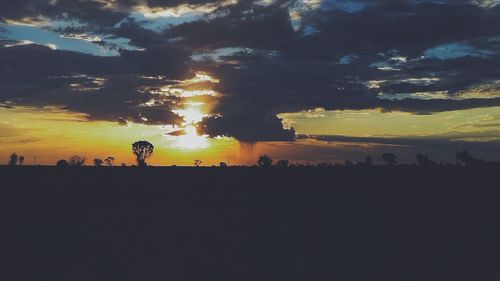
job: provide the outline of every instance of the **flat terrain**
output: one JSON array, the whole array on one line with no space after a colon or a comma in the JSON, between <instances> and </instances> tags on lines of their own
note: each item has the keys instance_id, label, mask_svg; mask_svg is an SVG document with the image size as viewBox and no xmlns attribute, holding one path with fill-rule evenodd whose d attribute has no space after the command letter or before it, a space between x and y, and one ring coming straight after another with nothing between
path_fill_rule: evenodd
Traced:
<instances>
[{"instance_id":1,"label":"flat terrain","mask_svg":"<svg viewBox=\"0 0 500 281\"><path fill-rule=\"evenodd\" d=\"M474 169L455 167L290 168L286 169L230 168L110 168L0 167L0 254L3 260L0 264L0 281L123 281L188 280L245 281L302 280L306 281L347 280L500 280L500 168L480 168Z\"/></svg>"}]
</instances>

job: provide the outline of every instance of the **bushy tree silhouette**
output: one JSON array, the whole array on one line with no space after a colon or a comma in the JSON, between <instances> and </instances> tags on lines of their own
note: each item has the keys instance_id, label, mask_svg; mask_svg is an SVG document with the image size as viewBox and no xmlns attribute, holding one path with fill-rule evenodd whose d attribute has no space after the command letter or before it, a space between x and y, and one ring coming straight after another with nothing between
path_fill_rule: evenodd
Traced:
<instances>
[{"instance_id":1,"label":"bushy tree silhouette","mask_svg":"<svg viewBox=\"0 0 500 281\"><path fill-rule=\"evenodd\" d=\"M457 163L462 164L465 166L473 166L484 165L486 162L482 159L478 159L468 152L464 150L460 151L457 151L456 153L456 157Z\"/></svg>"},{"instance_id":2,"label":"bushy tree silhouette","mask_svg":"<svg viewBox=\"0 0 500 281\"><path fill-rule=\"evenodd\" d=\"M146 141L138 141L132 144L132 150L134 154L136 157L136 159L138 166L142 167L147 166L147 164L145 160L152 155L154 151L154 147L150 142Z\"/></svg>"},{"instance_id":3,"label":"bushy tree silhouette","mask_svg":"<svg viewBox=\"0 0 500 281\"><path fill-rule=\"evenodd\" d=\"M115 158L111 156L109 156L105 159L104 160L105 164L108 166L113 166L113 164L115 160Z\"/></svg>"},{"instance_id":4,"label":"bushy tree silhouette","mask_svg":"<svg viewBox=\"0 0 500 281\"><path fill-rule=\"evenodd\" d=\"M18 155L16 153L12 153L10 156L10 158L8 162L8 165L11 166L15 166L17 164L18 160Z\"/></svg>"},{"instance_id":5,"label":"bushy tree silhouette","mask_svg":"<svg viewBox=\"0 0 500 281\"><path fill-rule=\"evenodd\" d=\"M69 165L69 164L66 160L62 159L63 160L59 160L56 164L57 167L68 167Z\"/></svg>"},{"instance_id":6,"label":"bushy tree silhouette","mask_svg":"<svg viewBox=\"0 0 500 281\"><path fill-rule=\"evenodd\" d=\"M285 168L289 166L289 161L287 160L279 160L275 165L276 167L281 168Z\"/></svg>"},{"instance_id":7,"label":"bushy tree silhouette","mask_svg":"<svg viewBox=\"0 0 500 281\"><path fill-rule=\"evenodd\" d=\"M396 165L397 163L397 156L395 154L391 153L384 153L382 156L382 158L386 165Z\"/></svg>"},{"instance_id":8,"label":"bushy tree silhouette","mask_svg":"<svg viewBox=\"0 0 500 281\"><path fill-rule=\"evenodd\" d=\"M68 164L73 167L78 167L83 166L86 160L87 159L78 155L74 155L70 157Z\"/></svg>"},{"instance_id":9,"label":"bushy tree silhouette","mask_svg":"<svg viewBox=\"0 0 500 281\"><path fill-rule=\"evenodd\" d=\"M202 160L194 160L194 164L197 168L198 167L202 164Z\"/></svg>"},{"instance_id":10,"label":"bushy tree silhouette","mask_svg":"<svg viewBox=\"0 0 500 281\"><path fill-rule=\"evenodd\" d=\"M25 157L21 155L21 157L20 155L18 161L19 165L23 165Z\"/></svg>"},{"instance_id":11,"label":"bushy tree silhouette","mask_svg":"<svg viewBox=\"0 0 500 281\"><path fill-rule=\"evenodd\" d=\"M219 167L223 168L228 167L227 163L223 162L220 162L219 165Z\"/></svg>"},{"instance_id":12,"label":"bushy tree silhouette","mask_svg":"<svg viewBox=\"0 0 500 281\"><path fill-rule=\"evenodd\" d=\"M103 160L99 158L96 158L92 161L94 162L94 166L99 167L101 167L103 163Z\"/></svg>"},{"instance_id":13,"label":"bushy tree silhouette","mask_svg":"<svg viewBox=\"0 0 500 281\"><path fill-rule=\"evenodd\" d=\"M429 156L425 154L421 153L417 153L416 156L416 158L418 165L425 166L432 166L437 165L437 162L430 160Z\"/></svg>"},{"instance_id":14,"label":"bushy tree silhouette","mask_svg":"<svg viewBox=\"0 0 500 281\"><path fill-rule=\"evenodd\" d=\"M257 162L257 164L259 167L268 168L272 166L273 161L270 157L266 155L261 155L263 156L260 156Z\"/></svg>"}]
</instances>

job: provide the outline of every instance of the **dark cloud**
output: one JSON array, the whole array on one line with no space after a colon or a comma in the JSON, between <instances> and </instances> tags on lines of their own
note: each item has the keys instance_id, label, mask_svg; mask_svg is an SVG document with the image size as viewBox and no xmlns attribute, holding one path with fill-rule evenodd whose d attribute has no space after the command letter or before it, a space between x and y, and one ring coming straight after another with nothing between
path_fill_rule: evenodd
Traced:
<instances>
[{"instance_id":1,"label":"dark cloud","mask_svg":"<svg viewBox=\"0 0 500 281\"><path fill-rule=\"evenodd\" d=\"M174 97L159 96L144 90L162 86L165 81L147 80L141 76L164 76L169 80L180 80L190 77L197 70L207 71L220 80L217 89L222 95L214 110L214 116L204 119L198 129L212 136L229 135L245 141L272 140L294 140L294 131L285 129L275 114L319 107L327 109L359 109L378 108L428 114L433 112L499 105L500 99L484 95L476 99L453 99L460 93L484 84L494 91L500 86L492 82L500 79L500 6L476 6L470 1L332 1L323 1L319 7L302 7L299 1L276 1L266 5L253 1L241 1L223 7L220 1L203 1L121 0L115 1L69 0L47 1L20 0L0 3L0 17L11 19L35 18L41 15L53 19L78 20L87 24L79 27L64 27L54 31L64 34L92 32L130 39L130 44L140 47L145 51L120 50L120 56L107 58L53 50L35 45L0 48L1 80L0 102L10 101L16 104L41 105L59 105L75 111L87 113L92 120L118 120L123 124L128 121L152 124L178 124L181 118L171 111L178 101ZM191 21L156 31L147 29L130 14L139 4L154 9L185 5L213 5L215 12ZM216 61L207 60L195 62L190 59L190 54L237 47L246 51L223 55ZM427 93L428 100L416 98L412 93ZM153 105L144 105L153 99L157 99ZM432 97L438 91L442 96ZM381 99L381 95L394 100Z\"/></svg>"},{"instance_id":2,"label":"dark cloud","mask_svg":"<svg viewBox=\"0 0 500 281\"><path fill-rule=\"evenodd\" d=\"M35 18L42 16L55 19L78 19L93 24L104 26L108 26L116 24L123 18L127 16L126 12L109 9L107 5L113 1L73 0L59 0L55 1L47 0L17 0L15 1L4 1L0 2L0 18L14 19Z\"/></svg>"},{"instance_id":3,"label":"dark cloud","mask_svg":"<svg viewBox=\"0 0 500 281\"><path fill-rule=\"evenodd\" d=\"M93 56L70 52L55 51L45 47L34 45L11 48L0 48L0 54L1 74L3 78L0 82L2 89L0 93L0 101L9 101L14 104L37 106L57 105L67 109L88 114L90 120L130 121L149 124L178 124L183 120L171 111L176 99L172 97L155 95L140 90L145 87L156 87L165 83L160 81L141 78L145 75L162 75L174 79L183 79L191 76L186 66L187 54L183 51L165 48L148 49L144 52L124 52L122 56L106 58ZM152 105L144 105L152 99L159 101Z\"/></svg>"},{"instance_id":4,"label":"dark cloud","mask_svg":"<svg viewBox=\"0 0 500 281\"><path fill-rule=\"evenodd\" d=\"M155 46L160 45L166 42L166 39L158 33L151 30L145 29L133 20L127 19L120 23L117 28L112 31L116 36L130 39L132 44L137 46L144 47Z\"/></svg>"},{"instance_id":5,"label":"dark cloud","mask_svg":"<svg viewBox=\"0 0 500 281\"><path fill-rule=\"evenodd\" d=\"M296 36L290 23L288 10L280 7L255 7L248 10L239 8L234 8L228 16L216 18L212 20L202 20L179 25L167 30L166 35L172 38L180 38L179 43L190 48L197 49L212 49L228 47L242 46L252 48L284 48L293 41Z\"/></svg>"},{"instance_id":6,"label":"dark cloud","mask_svg":"<svg viewBox=\"0 0 500 281\"><path fill-rule=\"evenodd\" d=\"M465 3L451 2L447 4L394 1L371 1L371 5L357 12L353 12L336 9L304 13L301 25L313 27L316 31L307 36L292 30L289 16L281 6L258 9L234 11L226 17L183 24L168 30L167 35L180 39L179 43L188 48L201 49L211 49L225 47L247 47L255 50L222 57L223 62L216 62L210 66L205 61L202 65L221 79L220 90L224 94L216 112L237 122L249 129L258 126L257 118L238 118L241 112L257 112L259 116L319 107L327 109L363 109L380 107L386 110L400 110L422 114L429 114L433 112L499 105L499 99L450 100L457 93L476 85L500 78L499 68L498 45L490 39L500 35L500 14L498 8L486 9ZM468 42L475 48L487 48L492 51L489 57L479 57L464 55L457 58L441 60L421 57L426 49L453 42ZM412 99L382 100L378 98L379 93L391 94L425 92L446 91L450 99L437 97L431 100ZM436 78L435 82L428 84L408 83L403 79ZM357 60L343 65L337 64L344 55L356 55ZM232 122L215 122L210 119L205 121L207 126L229 127ZM372 80L384 80L377 89L369 89L366 84ZM392 72L376 68L376 62L392 66ZM403 62L393 62L398 58L404 58Z\"/></svg>"},{"instance_id":7,"label":"dark cloud","mask_svg":"<svg viewBox=\"0 0 500 281\"><path fill-rule=\"evenodd\" d=\"M425 3L417 4L401 3L397 4L393 3L372 7L357 13L352 13L336 10L314 13L304 17L303 24L313 26L318 32L300 41L289 51L299 56L303 54L302 50L306 48L310 51L305 54L312 56L331 57L355 53L368 55L393 49L399 50L403 55L418 56L423 50L442 43L467 40L488 36L495 36L499 35L500 15L498 9L487 10L471 5L452 5Z\"/></svg>"},{"instance_id":8,"label":"dark cloud","mask_svg":"<svg viewBox=\"0 0 500 281\"><path fill-rule=\"evenodd\" d=\"M281 141L279 140L291 141L295 140L295 132L293 128L289 129L284 129L280 119L273 115L266 116L261 113L254 114L244 113L242 114L226 115L222 117L209 117L204 119L201 124L199 129L201 132L213 137L218 136L231 136L246 142L269 141Z\"/></svg>"}]
</instances>

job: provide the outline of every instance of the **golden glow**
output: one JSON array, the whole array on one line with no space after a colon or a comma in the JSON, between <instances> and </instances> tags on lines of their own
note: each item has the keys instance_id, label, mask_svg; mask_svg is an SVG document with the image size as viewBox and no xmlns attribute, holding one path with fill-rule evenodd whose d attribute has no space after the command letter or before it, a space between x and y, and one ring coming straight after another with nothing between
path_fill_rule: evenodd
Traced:
<instances>
[{"instance_id":1,"label":"golden glow","mask_svg":"<svg viewBox=\"0 0 500 281\"><path fill-rule=\"evenodd\" d=\"M181 130L183 134L176 136L172 136L167 133L165 136L173 141L172 147L185 150L193 150L206 149L210 147L210 142L207 135L198 135L196 128L196 125L204 119L202 118L209 116L208 108L212 107L202 100L195 101L190 101L191 97L209 95L214 96L217 92L205 87L209 87L213 84L219 82L219 80L212 77L208 74L203 72L197 72L194 78L182 81L181 86L183 87L175 88L169 88L170 93L174 92L178 96L182 97L181 108L172 111L185 119L180 128L172 128L172 131Z\"/></svg>"},{"instance_id":2,"label":"golden glow","mask_svg":"<svg viewBox=\"0 0 500 281\"><path fill-rule=\"evenodd\" d=\"M166 92L170 95L182 97L187 97L206 96L219 96L219 94L212 90L186 90L178 88L172 88L167 86L161 89L162 92Z\"/></svg>"},{"instance_id":3,"label":"golden glow","mask_svg":"<svg viewBox=\"0 0 500 281\"><path fill-rule=\"evenodd\" d=\"M218 84L220 82L218 79L214 78L207 73L203 72L196 72L194 78L184 80L179 82L179 84L171 85L167 85L160 88L160 94L181 97L185 98L203 96L209 96L218 97L221 95L215 91L211 88L214 84Z\"/></svg>"},{"instance_id":4,"label":"golden glow","mask_svg":"<svg viewBox=\"0 0 500 281\"><path fill-rule=\"evenodd\" d=\"M219 79L214 78L207 73L205 72L196 72L195 77L184 81L186 83L196 83L205 82L218 83L220 82Z\"/></svg>"},{"instance_id":5,"label":"golden glow","mask_svg":"<svg viewBox=\"0 0 500 281\"><path fill-rule=\"evenodd\" d=\"M372 153L374 147L358 143L355 145L343 143L327 143L306 139L292 143L278 142L272 143L268 142L251 144L241 143L231 138L209 138L197 135L193 124L184 126L185 134L180 136L163 135L177 128L170 126L149 126L131 123L127 126L120 126L116 122L86 121L86 115L49 108L40 109L24 107L9 109L0 107L0 163L6 164L9 156L13 152L24 155L26 165L33 164L36 155L38 164L53 165L60 159L68 159L71 155L77 154L87 158L87 165L91 165L92 159L112 156L116 158L115 165L122 163L129 165L136 164L130 148L132 143L138 140L147 140L154 144L155 152L147 162L151 165L169 165L192 166L195 159L201 159L204 165L218 165L220 161L228 162L232 165L254 165L259 155L268 154L275 160L288 159L294 162L342 161L346 157L352 158L359 154L361 158ZM477 140L500 139L500 130L498 125L500 118L500 107L492 107L439 113L434 115L414 115L400 112L384 113L374 110L352 111L328 111L316 110L316 115L310 114L308 119L298 113L286 114L299 133L320 134L328 133L338 135L344 133L348 136L380 135L385 136L410 135L449 135L453 133L462 139ZM430 128L421 128L417 126L433 126Z\"/></svg>"},{"instance_id":6,"label":"golden glow","mask_svg":"<svg viewBox=\"0 0 500 281\"><path fill-rule=\"evenodd\" d=\"M130 148L131 144L138 140L147 140L155 146L153 157L147 161L150 165L181 165L192 166L195 159L203 160L203 165L217 165L222 161L232 164L254 165L259 155L267 154L276 160L283 159L306 162L327 161L344 158L339 153L359 154L367 155L373 146L358 143L354 145L343 143L332 144L308 139L303 139L293 143L280 142L247 144L239 142L231 138L211 138L197 134L196 126L203 118L211 115L217 102L210 93L215 93L214 86L219 80L203 72L199 72L191 79L180 81L176 84L178 103L173 110L185 120L180 126L150 126L132 123L122 127L117 122L88 121L88 115L65 111L51 107L40 108L22 107L8 108L0 107L0 163L7 163L8 156L13 152L26 156L25 164L35 163L53 165L60 159L68 159L73 153L87 158L87 165L91 165L92 159L113 156L116 164L125 163L129 166L136 163ZM500 140L500 107L489 107L438 113L430 115L418 115L401 112L393 112L385 113L379 110L359 110L329 111L319 108L307 111L279 114L286 125L294 127L299 134L338 135L358 137L369 136L385 137L442 136L457 140L485 141L490 140Z\"/></svg>"},{"instance_id":7,"label":"golden glow","mask_svg":"<svg viewBox=\"0 0 500 281\"><path fill-rule=\"evenodd\" d=\"M184 118L184 124L195 124L202 121L203 117L205 117L209 115L207 114L202 112L202 107L205 105L202 103L186 103L185 108L183 109L173 110L173 112Z\"/></svg>"},{"instance_id":8,"label":"golden glow","mask_svg":"<svg viewBox=\"0 0 500 281\"><path fill-rule=\"evenodd\" d=\"M215 11L216 9L230 5L236 4L238 2L234 0L226 0L222 1L218 1L217 3L210 3L194 5L195 4L181 4L174 7L166 8L153 8L146 5L140 5L135 7L135 11L141 13L147 18L154 19L163 17L167 18L172 17L179 17L191 15L198 15L207 14Z\"/></svg>"},{"instance_id":9,"label":"golden glow","mask_svg":"<svg viewBox=\"0 0 500 281\"><path fill-rule=\"evenodd\" d=\"M316 135L337 135L361 137L385 137L453 135L458 138L463 139L472 137L476 140L500 140L500 107L488 107L436 113L428 115L420 115L403 112L383 112L379 110L345 110L327 111L320 109L311 110L294 113L285 113L279 115L287 126L293 126L298 133Z\"/></svg>"},{"instance_id":10,"label":"golden glow","mask_svg":"<svg viewBox=\"0 0 500 281\"><path fill-rule=\"evenodd\" d=\"M174 142L172 146L176 148L183 149L204 149L209 147L209 143L208 138L205 134L201 136L197 134L196 129L193 125L189 125L184 128L185 134L174 138Z\"/></svg>"},{"instance_id":11,"label":"golden glow","mask_svg":"<svg viewBox=\"0 0 500 281\"><path fill-rule=\"evenodd\" d=\"M152 165L182 165L193 166L193 159L201 159L204 165L216 165L221 161L226 161L228 155L237 164L244 160L240 155L239 144L234 139L224 138L211 139L204 136L197 136L194 126L189 125L185 127L186 135L176 137L163 135L165 132L171 130L170 126L149 126L140 124L130 123L126 126L120 126L117 122L95 121L86 121L86 115L64 111L53 108L45 108L39 109L27 107L19 107L8 109L0 107L0 163L5 165L10 154L15 152L26 157L25 165L33 165L36 156L38 164L53 165L60 159L67 159L72 155L77 154L87 158L86 164L91 165L93 158L105 158L112 155L116 160L115 165L125 164L130 165L136 164L131 149L131 144L138 140L147 140L155 146L154 154L147 162Z\"/></svg>"},{"instance_id":12,"label":"golden glow","mask_svg":"<svg viewBox=\"0 0 500 281\"><path fill-rule=\"evenodd\" d=\"M177 84L180 98L178 108L172 110L185 120L179 127L170 125L166 126L149 126L140 124L130 123L126 126L120 126L115 122L93 121L87 121L88 115L64 111L56 108L41 108L17 107L12 109L0 108L0 145L0 161L5 161L10 153L17 152L32 160L25 163L33 164L35 155L39 164L54 164L57 160L77 154L87 157L87 163L91 162L93 158L105 158L109 156L116 157L116 164L125 163L129 165L134 164L134 159L130 149L130 144L138 140L147 140L154 144L155 148L154 156L147 162L153 165L192 165L194 159L201 159L204 165L215 165L229 157L240 164L241 159L238 141L228 138L211 139L206 136L197 134L196 126L204 117L209 116L211 109L217 101L213 99L206 99L205 96L215 93L211 88L219 80L203 72L197 72L194 78L181 81ZM170 134L177 131L182 132L178 135Z\"/></svg>"}]
</instances>

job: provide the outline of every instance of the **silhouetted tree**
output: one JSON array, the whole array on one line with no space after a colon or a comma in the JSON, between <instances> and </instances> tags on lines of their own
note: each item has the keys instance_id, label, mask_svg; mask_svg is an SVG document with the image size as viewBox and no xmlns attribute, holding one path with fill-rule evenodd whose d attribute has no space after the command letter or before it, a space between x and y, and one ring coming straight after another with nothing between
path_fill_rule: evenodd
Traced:
<instances>
[{"instance_id":1,"label":"silhouetted tree","mask_svg":"<svg viewBox=\"0 0 500 281\"><path fill-rule=\"evenodd\" d=\"M20 155L18 161L19 165L23 165L25 157L21 155L21 157Z\"/></svg>"},{"instance_id":2,"label":"silhouetted tree","mask_svg":"<svg viewBox=\"0 0 500 281\"><path fill-rule=\"evenodd\" d=\"M107 157L104 161L107 166L113 166L113 165L115 158L111 156Z\"/></svg>"},{"instance_id":3,"label":"silhouetted tree","mask_svg":"<svg viewBox=\"0 0 500 281\"><path fill-rule=\"evenodd\" d=\"M150 142L146 141L138 141L132 144L132 150L136 158L138 166L142 167L147 166L147 163L144 161L154 153L154 147Z\"/></svg>"},{"instance_id":4,"label":"silhouetted tree","mask_svg":"<svg viewBox=\"0 0 500 281\"><path fill-rule=\"evenodd\" d=\"M344 165L348 167L350 167L354 166L353 162L349 160L345 160L345 161Z\"/></svg>"},{"instance_id":5,"label":"silhouetted tree","mask_svg":"<svg viewBox=\"0 0 500 281\"><path fill-rule=\"evenodd\" d=\"M257 164L260 168L261 167L267 168L272 166L273 161L270 157L266 155L261 155L263 156L260 156L257 162Z\"/></svg>"},{"instance_id":6,"label":"silhouetted tree","mask_svg":"<svg viewBox=\"0 0 500 281\"><path fill-rule=\"evenodd\" d=\"M365 161L367 165L371 166L373 165L373 161L371 157L370 156L366 156L366 160Z\"/></svg>"},{"instance_id":7,"label":"silhouetted tree","mask_svg":"<svg viewBox=\"0 0 500 281\"><path fill-rule=\"evenodd\" d=\"M464 150L462 151L457 151L456 154L456 158L457 162L466 166L475 166L485 164L485 162L484 160L475 158L473 155L468 152Z\"/></svg>"},{"instance_id":8,"label":"silhouetted tree","mask_svg":"<svg viewBox=\"0 0 500 281\"><path fill-rule=\"evenodd\" d=\"M432 166L437 165L437 162L430 160L429 156L425 154L421 153L417 153L416 156L416 158L418 165L425 166Z\"/></svg>"},{"instance_id":9,"label":"silhouetted tree","mask_svg":"<svg viewBox=\"0 0 500 281\"><path fill-rule=\"evenodd\" d=\"M125 163L121 163L121 167L126 167L127 165Z\"/></svg>"},{"instance_id":10,"label":"silhouetted tree","mask_svg":"<svg viewBox=\"0 0 500 281\"><path fill-rule=\"evenodd\" d=\"M279 168L285 168L289 166L289 161L287 160L280 160L276 162L275 166Z\"/></svg>"},{"instance_id":11,"label":"silhouetted tree","mask_svg":"<svg viewBox=\"0 0 500 281\"><path fill-rule=\"evenodd\" d=\"M94 162L94 166L99 167L101 167L103 163L103 160L98 158L96 158L92 161Z\"/></svg>"},{"instance_id":12,"label":"silhouetted tree","mask_svg":"<svg viewBox=\"0 0 500 281\"><path fill-rule=\"evenodd\" d=\"M197 168L198 167L202 164L202 161L200 160L194 160L194 164Z\"/></svg>"},{"instance_id":13,"label":"silhouetted tree","mask_svg":"<svg viewBox=\"0 0 500 281\"><path fill-rule=\"evenodd\" d=\"M16 153L12 153L10 156L10 158L8 162L8 165L13 166L15 166L17 164L18 160L18 155Z\"/></svg>"},{"instance_id":14,"label":"silhouetted tree","mask_svg":"<svg viewBox=\"0 0 500 281\"><path fill-rule=\"evenodd\" d=\"M384 153L382 156L383 161L387 164L385 165L395 165L397 162L397 158L395 154L391 153Z\"/></svg>"},{"instance_id":15,"label":"silhouetted tree","mask_svg":"<svg viewBox=\"0 0 500 281\"><path fill-rule=\"evenodd\" d=\"M83 166L86 160L85 158L78 155L74 155L70 157L68 164L73 167L78 167Z\"/></svg>"},{"instance_id":16,"label":"silhouetted tree","mask_svg":"<svg viewBox=\"0 0 500 281\"><path fill-rule=\"evenodd\" d=\"M68 167L69 165L69 164L66 160L62 159L63 160L59 160L56 164L57 167Z\"/></svg>"},{"instance_id":17,"label":"silhouetted tree","mask_svg":"<svg viewBox=\"0 0 500 281\"><path fill-rule=\"evenodd\" d=\"M220 162L219 165L219 167L223 168L228 167L227 163L223 162Z\"/></svg>"}]
</instances>

